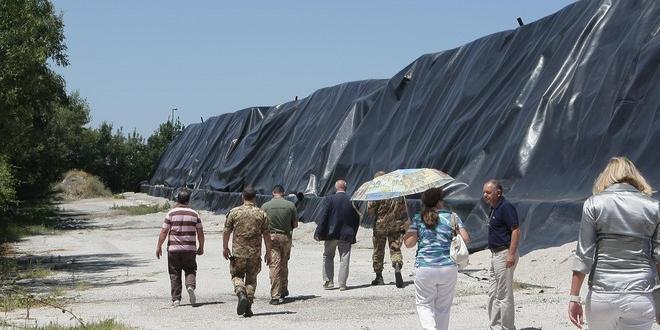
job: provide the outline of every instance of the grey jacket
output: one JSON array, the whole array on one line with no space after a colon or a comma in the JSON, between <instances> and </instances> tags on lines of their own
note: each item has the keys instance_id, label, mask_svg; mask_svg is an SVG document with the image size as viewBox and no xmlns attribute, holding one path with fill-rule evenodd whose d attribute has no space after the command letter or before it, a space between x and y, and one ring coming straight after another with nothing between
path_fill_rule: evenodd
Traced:
<instances>
[{"instance_id":1,"label":"grey jacket","mask_svg":"<svg viewBox=\"0 0 660 330\"><path fill-rule=\"evenodd\" d=\"M655 264L660 261L660 235L657 228L660 223L660 206L657 200L642 194L634 187L625 182L612 185L602 192L592 196L585 201L575 256L573 270L589 275L589 286L592 291L607 293L650 293L655 285L656 269Z\"/></svg>"}]
</instances>

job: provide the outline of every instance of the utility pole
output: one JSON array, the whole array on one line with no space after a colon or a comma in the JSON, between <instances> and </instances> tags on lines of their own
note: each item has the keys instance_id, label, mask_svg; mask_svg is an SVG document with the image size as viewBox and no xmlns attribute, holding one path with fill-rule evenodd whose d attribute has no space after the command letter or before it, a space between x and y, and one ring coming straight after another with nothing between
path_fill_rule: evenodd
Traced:
<instances>
[{"instance_id":1,"label":"utility pole","mask_svg":"<svg viewBox=\"0 0 660 330\"><path fill-rule=\"evenodd\" d=\"M172 123L172 139L174 139L175 131L175 125L174 116L175 112L176 110L177 112L178 108L172 108L171 125Z\"/></svg>"}]
</instances>

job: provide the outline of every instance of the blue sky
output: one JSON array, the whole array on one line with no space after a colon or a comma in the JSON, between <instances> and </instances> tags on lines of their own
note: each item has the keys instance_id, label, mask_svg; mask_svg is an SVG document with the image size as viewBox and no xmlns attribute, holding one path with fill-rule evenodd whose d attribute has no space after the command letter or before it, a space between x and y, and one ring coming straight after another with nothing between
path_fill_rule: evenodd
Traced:
<instances>
[{"instance_id":1,"label":"blue sky","mask_svg":"<svg viewBox=\"0 0 660 330\"><path fill-rule=\"evenodd\" d=\"M516 28L518 15L528 23L553 13L573 2L564 0L432 1L198 1L54 0L56 10L63 15L70 67L54 69L66 79L68 91L78 90L90 105L93 128L106 121L127 132L135 130L147 137L170 115L172 108L178 108L177 115L185 125L213 116L253 106L274 105L292 100L295 96L304 97L320 88L354 80L389 78L422 54L443 51L499 31Z\"/></svg>"}]
</instances>

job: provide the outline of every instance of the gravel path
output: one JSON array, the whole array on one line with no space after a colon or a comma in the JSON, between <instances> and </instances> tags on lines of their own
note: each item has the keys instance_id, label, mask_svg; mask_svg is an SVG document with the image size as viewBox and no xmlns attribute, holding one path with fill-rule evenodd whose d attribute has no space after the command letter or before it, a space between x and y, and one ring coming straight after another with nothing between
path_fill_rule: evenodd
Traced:
<instances>
[{"instance_id":1,"label":"gravel path","mask_svg":"<svg viewBox=\"0 0 660 330\"><path fill-rule=\"evenodd\" d=\"M221 257L221 239L224 216L201 211L207 240L205 255L198 257L198 307L189 306L185 294L180 308L169 307L169 282L166 259L156 260L155 247L164 213L136 216L122 215L110 208L114 205L135 205L139 203L165 203L164 199L138 194L125 194L126 199L91 199L65 203L60 207L76 219L83 217L89 220L71 220L72 228L53 235L31 237L15 245L20 257L30 256L56 270L55 275L40 283L34 284L64 289L71 302L67 307L86 321L113 318L128 325L143 329L185 328L190 329L340 329L417 329L419 325L414 305L413 264L415 249L404 249L404 289L398 289L393 285L394 273L387 265L384 274L387 286L373 287L369 285L374 276L371 267L371 231L361 228L352 252L348 291L322 290L321 269L322 244L311 239L315 224L303 224L294 233L294 246L291 253L289 282L291 295L287 303L277 306L269 306L269 283L267 267L263 265L258 281L253 318L244 318L236 315L236 301L229 275L229 264ZM518 329L571 329L566 314L568 288L570 277L570 263L567 259L574 247L573 243L559 247L536 251L522 257L516 273L516 281L521 283L515 292ZM485 329L487 324L486 305L488 252L482 251L471 256L471 265L459 276L450 329ZM68 316L53 308L30 309L30 319L25 320L26 310L17 310L6 314L5 319L17 325L76 324Z\"/></svg>"}]
</instances>

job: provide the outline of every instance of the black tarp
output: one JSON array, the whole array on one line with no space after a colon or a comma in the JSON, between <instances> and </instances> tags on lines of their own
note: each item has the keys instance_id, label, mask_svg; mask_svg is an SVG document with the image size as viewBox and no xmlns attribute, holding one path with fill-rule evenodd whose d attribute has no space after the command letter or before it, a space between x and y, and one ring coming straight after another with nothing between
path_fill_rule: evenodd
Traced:
<instances>
[{"instance_id":1,"label":"black tarp","mask_svg":"<svg viewBox=\"0 0 660 330\"><path fill-rule=\"evenodd\" d=\"M660 0L626 1L585 0L577 2L550 16L513 30L496 33L451 50L421 56L390 79L352 82L321 89L306 98L271 107L251 108L213 118L204 123L189 126L172 143L164 154L147 190L153 194L168 196L172 190L157 185L176 187L192 184L198 189L194 196L197 206L219 210L234 206L239 200L236 193L249 183L266 195L274 184L282 184L290 191L309 191L321 197L331 192L335 179L344 178L349 182L349 194L378 170L390 171L399 168L433 167L444 171L471 186L447 201L461 214L473 236L472 249L485 246L485 205L480 202L482 183L489 178L503 179L506 196L517 206L522 222L522 252L576 240L582 201L590 195L592 182L611 156L626 155L634 161L654 187L660 186L660 153L655 151L660 138L660 118L656 115L660 106ZM311 197L298 204L308 220L315 220L321 199Z\"/></svg>"}]
</instances>

